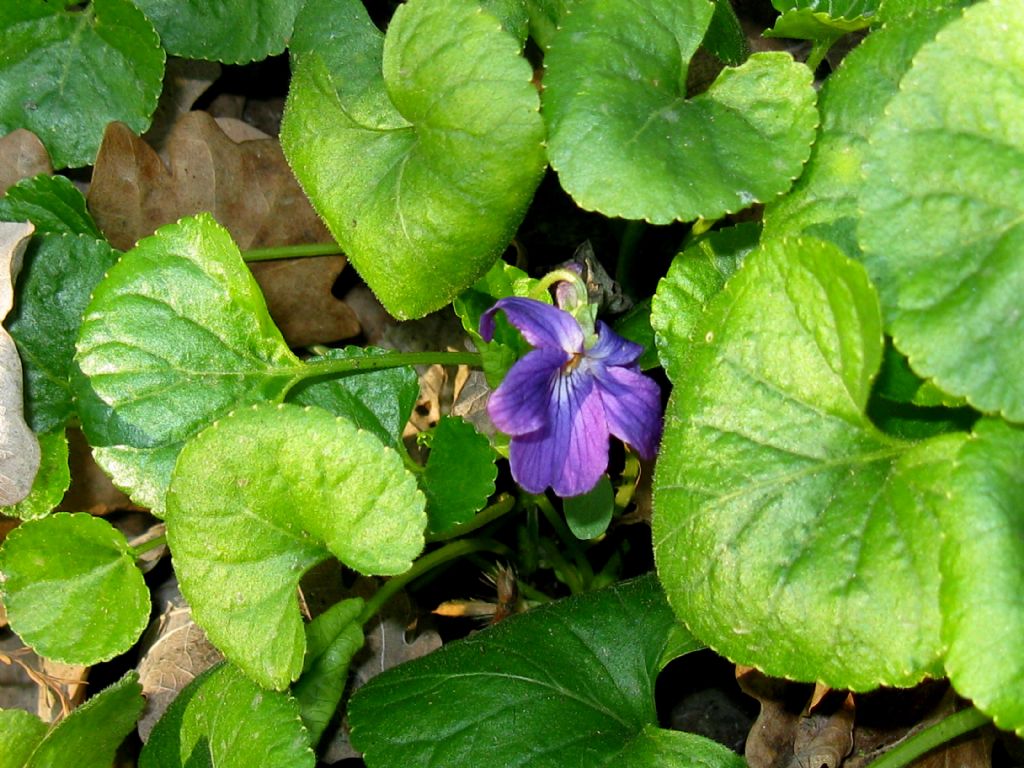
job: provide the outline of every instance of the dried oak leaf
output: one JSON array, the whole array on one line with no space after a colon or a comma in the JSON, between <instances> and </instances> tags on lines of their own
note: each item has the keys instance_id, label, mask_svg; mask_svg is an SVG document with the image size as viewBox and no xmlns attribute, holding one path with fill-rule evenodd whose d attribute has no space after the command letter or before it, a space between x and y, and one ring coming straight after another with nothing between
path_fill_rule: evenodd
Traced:
<instances>
[{"instance_id":1,"label":"dried oak leaf","mask_svg":"<svg viewBox=\"0 0 1024 768\"><path fill-rule=\"evenodd\" d=\"M41 141L31 132L25 129L18 129L0 138L0 194L5 193L8 188L22 179L41 174L51 174L53 170L47 151Z\"/></svg>"},{"instance_id":2,"label":"dried oak leaf","mask_svg":"<svg viewBox=\"0 0 1024 768\"><path fill-rule=\"evenodd\" d=\"M220 64L216 62L169 57L166 64L162 89L158 105L144 139L159 152L163 147L174 125L191 110L195 102L220 76L222 69Z\"/></svg>"},{"instance_id":3,"label":"dried oak leaf","mask_svg":"<svg viewBox=\"0 0 1024 768\"><path fill-rule=\"evenodd\" d=\"M190 608L178 589L176 582L172 581L158 589L157 599L162 611L148 629L141 642L142 654L137 668L147 704L137 727L141 738L145 741L156 723L181 690L197 676L223 658L206 637L202 629L192 621Z\"/></svg>"},{"instance_id":4,"label":"dried oak leaf","mask_svg":"<svg viewBox=\"0 0 1024 768\"><path fill-rule=\"evenodd\" d=\"M184 114L172 129L165 144L170 167L166 166L153 149L123 124L113 123L107 127L97 158L88 197L88 205L98 225L116 248L126 249L161 226L187 215L208 211L229 230L241 249L302 243L332 242L329 233L306 199L287 164L276 139L233 142L208 113L195 111Z\"/></svg>"},{"instance_id":5,"label":"dried oak leaf","mask_svg":"<svg viewBox=\"0 0 1024 768\"><path fill-rule=\"evenodd\" d=\"M174 126L165 142L169 168L150 146L119 122L108 126L97 160L88 197L89 209L112 245L125 250L160 226L201 211L208 211L229 230L241 249L332 241L330 235L308 202L294 178L276 139L235 139L262 134L237 121L229 121L226 129L205 112L188 112ZM300 259L253 265L253 272L267 300L269 311L291 346L327 343L353 337L361 330L354 313L330 293L335 280L348 261L341 255L314 259Z\"/></svg>"},{"instance_id":6,"label":"dried oak leaf","mask_svg":"<svg viewBox=\"0 0 1024 768\"><path fill-rule=\"evenodd\" d=\"M40 448L35 435L24 420L23 405L23 382L21 362L14 341L6 331L0 326L0 506L16 504L27 496L31 489L40 464ZM0 222L0 324L12 308L15 281L22 264L23 255L34 228L32 224Z\"/></svg>"}]
</instances>

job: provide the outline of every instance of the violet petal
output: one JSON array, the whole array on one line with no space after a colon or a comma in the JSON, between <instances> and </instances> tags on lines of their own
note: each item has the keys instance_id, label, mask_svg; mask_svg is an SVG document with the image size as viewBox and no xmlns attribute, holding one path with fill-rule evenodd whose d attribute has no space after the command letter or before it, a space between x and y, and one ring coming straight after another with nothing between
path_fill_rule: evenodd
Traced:
<instances>
[{"instance_id":1,"label":"violet petal","mask_svg":"<svg viewBox=\"0 0 1024 768\"><path fill-rule=\"evenodd\" d=\"M555 380L561 376L560 369L570 358L564 351L553 349L537 349L526 354L513 365L498 388L491 393L487 405L488 414L496 427L503 432L514 436L536 431L546 425Z\"/></svg>"},{"instance_id":2,"label":"violet petal","mask_svg":"<svg viewBox=\"0 0 1024 768\"><path fill-rule=\"evenodd\" d=\"M544 428L530 434L513 437L510 446L510 461L513 477L527 492L540 493L550 486L561 497L580 495L593 487L607 467L608 455L608 430L605 420L601 398L595 387L595 380L590 375L560 375L549 402L548 423Z\"/></svg>"},{"instance_id":3,"label":"violet petal","mask_svg":"<svg viewBox=\"0 0 1024 768\"><path fill-rule=\"evenodd\" d=\"M629 366L639 359L644 350L642 346L623 338L602 321L598 321L596 325L597 341L594 346L587 350L587 357L593 360L602 362L605 366Z\"/></svg>"},{"instance_id":4,"label":"violet petal","mask_svg":"<svg viewBox=\"0 0 1024 768\"><path fill-rule=\"evenodd\" d=\"M535 347L551 349L560 349L570 354L582 351L584 339L582 331L576 319L567 312L551 305L535 300L521 297L506 297L497 302L480 317L480 333L485 341L490 341L494 332L494 314L499 310L504 311L509 322L519 330L528 343Z\"/></svg>"},{"instance_id":5,"label":"violet petal","mask_svg":"<svg viewBox=\"0 0 1024 768\"><path fill-rule=\"evenodd\" d=\"M630 368L612 367L597 372L597 386L602 398L607 427L611 434L632 446L641 457L650 459L654 457L660 439L662 426L660 389L652 379Z\"/></svg>"}]
</instances>

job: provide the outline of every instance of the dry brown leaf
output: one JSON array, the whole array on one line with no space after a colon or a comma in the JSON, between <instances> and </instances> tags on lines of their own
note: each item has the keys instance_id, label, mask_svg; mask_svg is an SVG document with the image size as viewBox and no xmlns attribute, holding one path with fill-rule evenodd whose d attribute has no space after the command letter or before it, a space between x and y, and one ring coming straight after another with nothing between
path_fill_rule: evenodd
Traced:
<instances>
[{"instance_id":1,"label":"dry brown leaf","mask_svg":"<svg viewBox=\"0 0 1024 768\"><path fill-rule=\"evenodd\" d=\"M0 325L0 506L13 505L25 498L31 490L40 462L40 448L35 435L24 420L23 381L21 362L14 341ZM34 228L32 224L0 222L0 324L12 309L15 280L21 268L24 253Z\"/></svg>"},{"instance_id":2,"label":"dry brown leaf","mask_svg":"<svg viewBox=\"0 0 1024 768\"><path fill-rule=\"evenodd\" d=\"M147 702L145 710L138 724L138 731L143 741L147 740L153 727L180 691L197 676L222 659L221 655L207 639L202 629L192 621L190 609L173 581L159 589L157 599L162 608L160 616L153 622L141 641L142 654L137 669Z\"/></svg>"},{"instance_id":3,"label":"dry brown leaf","mask_svg":"<svg viewBox=\"0 0 1024 768\"><path fill-rule=\"evenodd\" d=\"M169 169L151 147L118 122L108 126L96 162L88 198L89 208L101 229L114 246L125 250L160 226L202 211L210 211L230 232L242 250L258 247L331 241L329 233L308 202L291 173L276 139L237 143L231 140L208 113L195 111L186 114L174 125L166 142Z\"/></svg>"},{"instance_id":4,"label":"dry brown leaf","mask_svg":"<svg viewBox=\"0 0 1024 768\"><path fill-rule=\"evenodd\" d=\"M26 129L18 129L0 138L0 194L5 193L8 188L20 180L43 173L50 174L53 170L47 151L37 136Z\"/></svg>"},{"instance_id":5,"label":"dry brown leaf","mask_svg":"<svg viewBox=\"0 0 1024 768\"><path fill-rule=\"evenodd\" d=\"M21 642L17 636L12 633L0 638L0 709L19 708L34 714L49 723L65 715L85 698L87 668L61 664L41 658Z\"/></svg>"},{"instance_id":6,"label":"dry brown leaf","mask_svg":"<svg viewBox=\"0 0 1024 768\"><path fill-rule=\"evenodd\" d=\"M169 57L166 64L162 90L157 108L145 137L146 141L159 152L162 150L173 127L181 118L191 110L195 102L213 83L220 75L222 70L221 65L215 62Z\"/></svg>"},{"instance_id":7,"label":"dry brown leaf","mask_svg":"<svg viewBox=\"0 0 1024 768\"><path fill-rule=\"evenodd\" d=\"M347 263L346 257L338 255L253 263L249 265L262 290L272 317L290 346L303 347L315 344L325 344L354 337L360 333L360 324L354 312L332 294L332 287Z\"/></svg>"}]
</instances>

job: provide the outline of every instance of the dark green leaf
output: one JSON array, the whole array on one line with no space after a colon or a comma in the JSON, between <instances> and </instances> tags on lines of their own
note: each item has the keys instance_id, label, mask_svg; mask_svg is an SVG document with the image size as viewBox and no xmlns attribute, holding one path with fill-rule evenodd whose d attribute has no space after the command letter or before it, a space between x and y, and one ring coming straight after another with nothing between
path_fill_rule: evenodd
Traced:
<instances>
[{"instance_id":1,"label":"dark green leaf","mask_svg":"<svg viewBox=\"0 0 1024 768\"><path fill-rule=\"evenodd\" d=\"M640 743L653 740L646 730L657 723L653 694L655 677L664 663L670 636L677 654L700 647L691 637L688 645L680 642L677 625L653 574L606 589L538 608L375 677L355 694L348 708L352 742L372 768L379 766L474 768L483 765L528 765L532 768L617 765L622 754L636 749L646 761L629 765L662 765L674 751ZM738 757L725 748L702 741L689 756L709 756L708 766L736 768Z\"/></svg>"},{"instance_id":2,"label":"dark green leaf","mask_svg":"<svg viewBox=\"0 0 1024 768\"><path fill-rule=\"evenodd\" d=\"M21 127L33 131L45 144L55 168L88 165L94 161L106 125L116 119L141 134L148 126L162 86L165 55L153 26L130 0L94 0L81 10L68 10L45 0L21 0L0 4L0 78L5 85L0 90L0 136Z\"/></svg>"},{"instance_id":3,"label":"dark green leaf","mask_svg":"<svg viewBox=\"0 0 1024 768\"><path fill-rule=\"evenodd\" d=\"M76 411L70 381L74 367L75 343L84 311L98 283L117 260L118 254L106 242L89 237L64 234L35 236L25 256L25 266L18 282L15 306L7 325L17 344L25 371L28 421L36 432L43 433L62 428Z\"/></svg>"},{"instance_id":4,"label":"dark green leaf","mask_svg":"<svg viewBox=\"0 0 1024 768\"><path fill-rule=\"evenodd\" d=\"M394 446L399 442L419 395L419 380L414 367L399 367L332 377L322 380L309 379L299 384L288 393L287 401L302 405L314 405L349 420L358 427L371 432L386 444ZM386 350L371 348L348 347L330 350L326 356L312 358L306 362L313 363L326 359L343 359L388 354Z\"/></svg>"},{"instance_id":5,"label":"dark green leaf","mask_svg":"<svg viewBox=\"0 0 1024 768\"><path fill-rule=\"evenodd\" d=\"M297 53L281 138L287 158L309 197L356 268L392 314L400 318L419 316L445 305L484 274L511 240L541 177L545 165L539 103L529 64L520 55L516 41L472 0L450 0L444 3L411 0L398 8L383 40L357 0L310 0L297 20L292 52Z\"/></svg>"},{"instance_id":6,"label":"dark green leaf","mask_svg":"<svg viewBox=\"0 0 1024 768\"><path fill-rule=\"evenodd\" d=\"M334 715L348 682L348 669L353 656L362 648L364 641L362 626L358 621L364 602L358 598L339 602L305 626L307 645L302 674L290 690L300 706L302 720L310 736L311 743L315 746Z\"/></svg>"},{"instance_id":7,"label":"dark green leaf","mask_svg":"<svg viewBox=\"0 0 1024 768\"><path fill-rule=\"evenodd\" d=\"M71 181L62 176L39 175L21 181L8 189L5 196L0 198L0 221L32 221L37 233L87 235L101 241L103 236L87 210L85 199Z\"/></svg>"},{"instance_id":8,"label":"dark green leaf","mask_svg":"<svg viewBox=\"0 0 1024 768\"><path fill-rule=\"evenodd\" d=\"M469 423L458 417L445 417L439 421L431 436L430 451L422 478L422 487L427 500L427 510L430 532L439 533L472 519L475 513L484 507L494 491L497 472L495 465L496 455L486 436L481 434Z\"/></svg>"},{"instance_id":9,"label":"dark green leaf","mask_svg":"<svg viewBox=\"0 0 1024 768\"><path fill-rule=\"evenodd\" d=\"M332 554L345 564L363 573L391 575L406 571L422 548L426 520L423 497L398 454L368 433L318 408L263 405L236 411L194 437L181 451L167 495L167 534L182 592L192 607L194 618L223 654L263 686L282 690L301 673L306 642L296 593L299 580L308 569Z\"/></svg>"},{"instance_id":10,"label":"dark green leaf","mask_svg":"<svg viewBox=\"0 0 1024 768\"><path fill-rule=\"evenodd\" d=\"M691 335L665 339L672 346L694 344L670 399L655 485L653 530L658 571L673 607L697 637L731 659L777 675L858 690L886 685L911 685L926 676L941 675L942 650L938 604L940 531L937 511L945 499L954 458L964 436L946 436L911 444L880 433L864 414L872 380L880 364L883 344L878 300L862 266L845 258L834 246L809 239L773 240L747 256L741 269L710 304Z\"/></svg>"},{"instance_id":11,"label":"dark green leaf","mask_svg":"<svg viewBox=\"0 0 1024 768\"><path fill-rule=\"evenodd\" d=\"M594 488L587 493L577 496L564 499L563 508L567 524L574 535L581 540L592 539L604 533L611 521L614 510L614 494L608 475L603 475Z\"/></svg>"},{"instance_id":12,"label":"dark green leaf","mask_svg":"<svg viewBox=\"0 0 1024 768\"><path fill-rule=\"evenodd\" d=\"M624 315L616 320L614 324L614 329L619 335L644 347L644 351L638 361L641 370L648 370L661 365L657 352L655 340L655 334L651 322L652 302L649 297L636 304Z\"/></svg>"},{"instance_id":13,"label":"dark green leaf","mask_svg":"<svg viewBox=\"0 0 1024 768\"><path fill-rule=\"evenodd\" d=\"M8 535L0 551L0 583L10 625L28 645L47 658L67 663L88 666L127 651L137 640L149 619L150 607L149 593L141 573L135 565L133 553L123 535L103 519L87 514L58 513L44 518L23 523Z\"/></svg>"},{"instance_id":14,"label":"dark green leaf","mask_svg":"<svg viewBox=\"0 0 1024 768\"><path fill-rule=\"evenodd\" d=\"M243 63L264 58L283 51L291 35L293 23L303 0L218 0L212 3L207 0L134 0L152 22L160 36L162 45L170 54L186 58L212 60L228 63Z\"/></svg>"},{"instance_id":15,"label":"dark green leaf","mask_svg":"<svg viewBox=\"0 0 1024 768\"><path fill-rule=\"evenodd\" d=\"M224 663L214 667L193 680L177 697L154 728L139 760L139 768L198 768L203 765L230 768L312 768L316 761L300 718L298 704L286 694L261 689L232 665Z\"/></svg>"},{"instance_id":16,"label":"dark green leaf","mask_svg":"<svg viewBox=\"0 0 1024 768\"><path fill-rule=\"evenodd\" d=\"M25 520L37 519L47 516L59 504L70 484L70 471L68 461L68 443L64 430L60 430L38 436L41 455L41 462L29 495L20 502L12 506L0 507L0 514Z\"/></svg>"}]
</instances>

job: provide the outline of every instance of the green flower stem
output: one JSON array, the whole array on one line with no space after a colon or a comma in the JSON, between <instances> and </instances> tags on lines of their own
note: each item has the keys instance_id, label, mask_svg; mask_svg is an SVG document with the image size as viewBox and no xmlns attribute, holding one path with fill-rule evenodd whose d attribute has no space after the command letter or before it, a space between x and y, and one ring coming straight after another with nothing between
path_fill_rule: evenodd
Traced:
<instances>
[{"instance_id":1,"label":"green flower stem","mask_svg":"<svg viewBox=\"0 0 1024 768\"><path fill-rule=\"evenodd\" d=\"M546 496L536 496L535 500L538 506L562 542L566 551L571 554L582 579L582 592L587 590L594 577L594 573L590 563L580 545L579 541L571 532L561 516L555 509Z\"/></svg>"},{"instance_id":2,"label":"green flower stem","mask_svg":"<svg viewBox=\"0 0 1024 768\"><path fill-rule=\"evenodd\" d=\"M515 506L515 498L508 494L503 494L495 503L485 508L470 520L443 532L427 535L425 540L429 543L441 542L461 537L488 524L510 512Z\"/></svg>"},{"instance_id":3,"label":"green flower stem","mask_svg":"<svg viewBox=\"0 0 1024 768\"><path fill-rule=\"evenodd\" d=\"M587 591L586 585L578 570L563 557L561 552L555 542L549 539L542 539L540 543L540 549L542 557L547 560L557 575L562 579L573 595L580 594Z\"/></svg>"},{"instance_id":4,"label":"green flower stem","mask_svg":"<svg viewBox=\"0 0 1024 768\"><path fill-rule=\"evenodd\" d=\"M512 554L507 547L496 542L487 540L462 539L450 543L419 558L408 571L392 578L383 584L374 595L367 600L358 621L363 625L379 612L388 601L411 582L435 568L449 561L480 551L490 551L507 556Z\"/></svg>"},{"instance_id":5,"label":"green flower stem","mask_svg":"<svg viewBox=\"0 0 1024 768\"><path fill-rule=\"evenodd\" d=\"M841 35L837 36L829 36L819 40L815 41L805 63L812 73L816 71L819 66L828 52Z\"/></svg>"},{"instance_id":6,"label":"green flower stem","mask_svg":"<svg viewBox=\"0 0 1024 768\"><path fill-rule=\"evenodd\" d=\"M162 534L131 548L131 551L134 558L137 559L147 552L162 546L166 545L167 541L166 534Z\"/></svg>"},{"instance_id":7,"label":"green flower stem","mask_svg":"<svg viewBox=\"0 0 1024 768\"><path fill-rule=\"evenodd\" d=\"M313 377L392 368L413 365L466 365L482 367L481 354L473 352L424 351L426 352L399 352L361 357L319 360L308 362L300 374L300 380Z\"/></svg>"},{"instance_id":8,"label":"green flower stem","mask_svg":"<svg viewBox=\"0 0 1024 768\"><path fill-rule=\"evenodd\" d=\"M920 756L934 748L990 722L990 718L974 708L968 708L952 715L910 737L871 763L869 768L901 768L908 765Z\"/></svg>"},{"instance_id":9,"label":"green flower stem","mask_svg":"<svg viewBox=\"0 0 1024 768\"><path fill-rule=\"evenodd\" d=\"M303 244L262 248L243 251L242 255L245 262L252 262L298 258L332 255L343 255L342 249L335 243L324 243L320 244Z\"/></svg>"}]
</instances>

